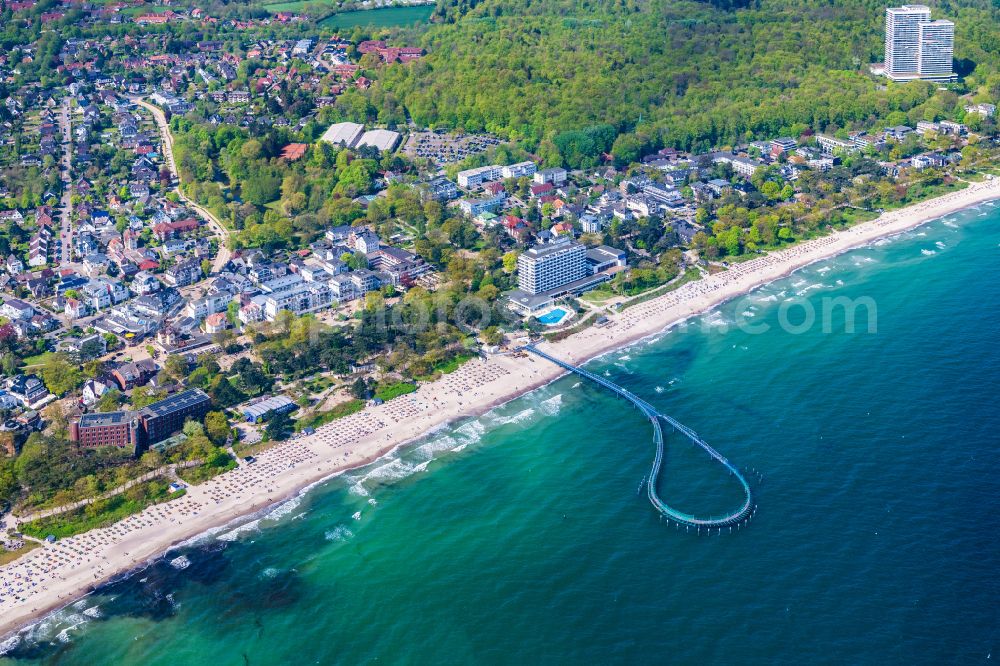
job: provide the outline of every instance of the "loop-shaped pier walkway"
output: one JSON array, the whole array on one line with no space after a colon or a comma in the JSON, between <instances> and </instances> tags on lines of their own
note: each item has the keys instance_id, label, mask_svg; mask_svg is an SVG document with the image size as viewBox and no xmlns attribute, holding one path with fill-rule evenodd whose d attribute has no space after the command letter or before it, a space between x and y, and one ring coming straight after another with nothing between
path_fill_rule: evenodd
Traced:
<instances>
[{"instance_id":1,"label":"loop-shaped pier walkway","mask_svg":"<svg viewBox=\"0 0 1000 666\"><path fill-rule=\"evenodd\" d=\"M670 521L687 528L708 529L740 526L751 518L755 510L751 487L742 473L722 455L701 438L697 433L668 415L663 414L647 402L607 379L545 353L533 345L525 345L523 349L604 387L634 404L651 422L654 432L655 458L646 484L648 497L653 506ZM663 463L664 437L661 421L667 424L704 450L738 480L744 492L743 502L737 509L720 517L700 518L673 508L659 497L656 486Z\"/></svg>"}]
</instances>

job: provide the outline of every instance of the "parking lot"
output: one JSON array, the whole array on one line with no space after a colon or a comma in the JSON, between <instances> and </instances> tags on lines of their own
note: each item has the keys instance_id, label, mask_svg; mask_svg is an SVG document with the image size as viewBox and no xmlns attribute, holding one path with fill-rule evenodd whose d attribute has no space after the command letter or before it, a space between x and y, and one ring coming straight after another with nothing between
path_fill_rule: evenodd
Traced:
<instances>
[{"instance_id":1,"label":"parking lot","mask_svg":"<svg viewBox=\"0 0 1000 666\"><path fill-rule=\"evenodd\" d=\"M460 161L470 156L484 151L491 147L500 145L502 141L498 138L491 135L479 134L475 135L428 131L411 133L404 148L404 153L411 157L419 157L429 159L440 165Z\"/></svg>"}]
</instances>

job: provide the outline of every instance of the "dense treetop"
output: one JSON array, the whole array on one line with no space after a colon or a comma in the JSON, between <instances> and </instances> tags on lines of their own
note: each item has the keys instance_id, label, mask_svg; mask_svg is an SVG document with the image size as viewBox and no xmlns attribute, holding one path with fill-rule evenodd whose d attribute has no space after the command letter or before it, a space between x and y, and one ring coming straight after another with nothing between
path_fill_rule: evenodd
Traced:
<instances>
[{"instance_id":1,"label":"dense treetop","mask_svg":"<svg viewBox=\"0 0 1000 666\"><path fill-rule=\"evenodd\" d=\"M587 167L613 142L591 142L573 133L608 124L619 134L615 155L624 161L651 147L671 146L699 151L756 137L796 134L807 127L824 131L873 126L893 112L942 115L937 107L926 114L921 107L936 91L929 83L890 85L867 74L868 63L881 60L884 3L867 0L836 0L820 3L791 0L763 0L737 10L694 2L663 0L596 0L581 2L562 0L441 0L435 13L439 21L421 37L430 56L409 66L386 68L371 94L401 100L417 123L494 132L521 141L547 162ZM956 60L969 91L995 98L1000 92L1000 9L984 1L971 0L935 6L935 15L957 21Z\"/></svg>"}]
</instances>

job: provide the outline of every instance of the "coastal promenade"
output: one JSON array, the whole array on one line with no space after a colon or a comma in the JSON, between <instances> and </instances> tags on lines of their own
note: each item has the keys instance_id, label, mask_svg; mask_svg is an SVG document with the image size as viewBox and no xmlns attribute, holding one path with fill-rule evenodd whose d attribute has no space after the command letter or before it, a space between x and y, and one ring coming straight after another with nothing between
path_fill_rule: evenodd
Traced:
<instances>
[{"instance_id":1,"label":"coastal promenade","mask_svg":"<svg viewBox=\"0 0 1000 666\"><path fill-rule=\"evenodd\" d=\"M435 382L424 384L415 392L327 424L309 436L298 437L261 453L256 464L239 468L193 488L181 499L152 507L117 524L43 546L0 569L0 636L7 635L47 612L70 603L97 584L163 554L168 548L263 511L301 492L304 488L348 469L364 465L451 422L477 415L552 381L567 371L563 368L528 354L521 356L497 356L469 362ZM657 334L677 323L810 264L964 209L1000 199L1000 180L990 179L956 192L881 216L876 220L746 262L610 316L608 326L588 329L546 347L546 352L578 367L596 356Z\"/></svg>"}]
</instances>

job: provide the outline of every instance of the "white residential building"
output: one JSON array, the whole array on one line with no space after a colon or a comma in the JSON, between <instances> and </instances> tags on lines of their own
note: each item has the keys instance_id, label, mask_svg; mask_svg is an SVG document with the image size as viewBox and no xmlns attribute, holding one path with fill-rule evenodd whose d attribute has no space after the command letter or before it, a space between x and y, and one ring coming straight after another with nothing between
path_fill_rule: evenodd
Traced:
<instances>
[{"instance_id":1,"label":"white residential building","mask_svg":"<svg viewBox=\"0 0 1000 666\"><path fill-rule=\"evenodd\" d=\"M497 194L483 199L475 200L464 199L459 201L459 206L461 210L471 217L475 217L485 212L495 212L501 208L506 198L506 193L501 191Z\"/></svg>"},{"instance_id":2,"label":"white residential building","mask_svg":"<svg viewBox=\"0 0 1000 666\"><path fill-rule=\"evenodd\" d=\"M225 312L229 303L233 300L233 296L227 292L218 292L204 297L192 300L187 303L183 311L184 315L199 321L212 314Z\"/></svg>"},{"instance_id":3,"label":"white residential building","mask_svg":"<svg viewBox=\"0 0 1000 666\"><path fill-rule=\"evenodd\" d=\"M552 168L539 171L533 174L533 181L538 184L551 184L557 187L565 183L568 175L566 170L562 168Z\"/></svg>"},{"instance_id":4,"label":"white residential building","mask_svg":"<svg viewBox=\"0 0 1000 666\"><path fill-rule=\"evenodd\" d=\"M367 255L378 250L380 246L380 240L376 234L372 230L365 228L352 233L348 240L355 251L360 252Z\"/></svg>"},{"instance_id":5,"label":"white residential building","mask_svg":"<svg viewBox=\"0 0 1000 666\"><path fill-rule=\"evenodd\" d=\"M713 156L713 161L719 163L727 163L731 165L734 172L739 175L745 178L751 178L755 172L763 164L751 159L738 156L728 153L720 153Z\"/></svg>"},{"instance_id":6,"label":"white residential building","mask_svg":"<svg viewBox=\"0 0 1000 666\"><path fill-rule=\"evenodd\" d=\"M35 312L34 308L26 302L15 298L11 298L6 300L0 308L0 313L8 318L15 321L25 321L29 320L34 316Z\"/></svg>"},{"instance_id":7,"label":"white residential building","mask_svg":"<svg viewBox=\"0 0 1000 666\"><path fill-rule=\"evenodd\" d=\"M964 107L966 113L975 113L987 117L993 117L996 112L996 105L985 103L980 104L968 105Z\"/></svg>"},{"instance_id":8,"label":"white residential building","mask_svg":"<svg viewBox=\"0 0 1000 666\"><path fill-rule=\"evenodd\" d=\"M824 154L833 154L839 151L847 153L855 152L860 148L851 140L844 140L834 137L820 134L816 136L817 142Z\"/></svg>"},{"instance_id":9,"label":"white residential building","mask_svg":"<svg viewBox=\"0 0 1000 666\"><path fill-rule=\"evenodd\" d=\"M534 162L526 161L502 167L501 174L503 178L518 178L531 176L536 173L537 168Z\"/></svg>"},{"instance_id":10,"label":"white residential building","mask_svg":"<svg viewBox=\"0 0 1000 666\"><path fill-rule=\"evenodd\" d=\"M466 170L458 172L457 176L458 186L465 188L472 188L477 187L484 183L499 180L502 176L504 167L496 165L490 165Z\"/></svg>"},{"instance_id":11,"label":"white residential building","mask_svg":"<svg viewBox=\"0 0 1000 666\"><path fill-rule=\"evenodd\" d=\"M268 295L263 300L263 310L265 318L272 322L281 310L287 310L296 314L300 314L330 307L334 302L333 292L326 283L304 283L299 287L289 291Z\"/></svg>"}]
</instances>

